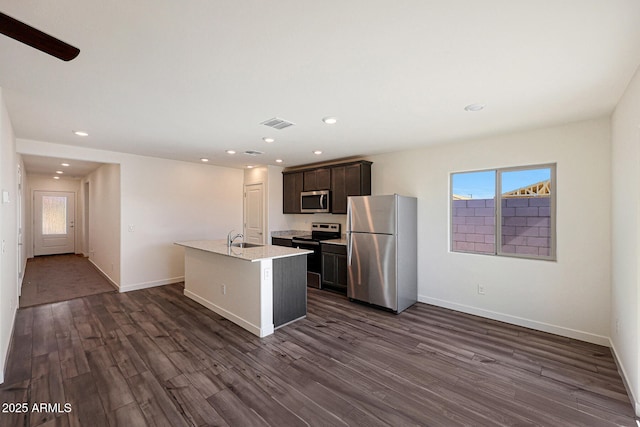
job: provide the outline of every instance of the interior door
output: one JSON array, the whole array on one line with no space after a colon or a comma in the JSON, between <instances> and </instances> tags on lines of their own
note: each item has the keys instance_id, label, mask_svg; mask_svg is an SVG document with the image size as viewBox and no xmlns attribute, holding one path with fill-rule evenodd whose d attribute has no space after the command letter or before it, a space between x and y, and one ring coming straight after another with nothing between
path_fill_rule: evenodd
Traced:
<instances>
[{"instance_id":1,"label":"interior door","mask_svg":"<svg viewBox=\"0 0 640 427\"><path fill-rule=\"evenodd\" d=\"M75 252L75 193L71 192L60 192L34 191L34 210L33 214L34 222L34 255L49 255Z\"/></svg>"},{"instance_id":2,"label":"interior door","mask_svg":"<svg viewBox=\"0 0 640 427\"><path fill-rule=\"evenodd\" d=\"M245 185L245 207L244 236L244 241L259 244L264 244L263 197L263 183Z\"/></svg>"}]
</instances>

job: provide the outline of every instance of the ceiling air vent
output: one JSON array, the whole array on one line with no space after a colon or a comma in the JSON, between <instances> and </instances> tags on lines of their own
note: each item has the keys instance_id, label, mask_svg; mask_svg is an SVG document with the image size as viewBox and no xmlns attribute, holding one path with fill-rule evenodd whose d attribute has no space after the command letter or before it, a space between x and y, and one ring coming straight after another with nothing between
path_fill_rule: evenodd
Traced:
<instances>
[{"instance_id":1,"label":"ceiling air vent","mask_svg":"<svg viewBox=\"0 0 640 427\"><path fill-rule=\"evenodd\" d=\"M258 155L262 155L263 153L263 152L255 150L248 150L244 152L244 154L249 155L255 156Z\"/></svg>"},{"instance_id":2,"label":"ceiling air vent","mask_svg":"<svg viewBox=\"0 0 640 427\"><path fill-rule=\"evenodd\" d=\"M261 123L262 124L273 128L279 130L289 127L294 125L294 123L287 121L286 120L274 117Z\"/></svg>"}]
</instances>

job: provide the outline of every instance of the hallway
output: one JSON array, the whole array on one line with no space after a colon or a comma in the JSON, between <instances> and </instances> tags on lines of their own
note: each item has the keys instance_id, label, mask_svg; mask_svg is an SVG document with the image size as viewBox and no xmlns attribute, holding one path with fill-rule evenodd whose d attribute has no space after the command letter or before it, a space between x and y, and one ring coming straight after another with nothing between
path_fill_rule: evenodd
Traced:
<instances>
[{"instance_id":1,"label":"hallway","mask_svg":"<svg viewBox=\"0 0 640 427\"><path fill-rule=\"evenodd\" d=\"M41 256L29 259L26 267L19 307L22 308L62 301L108 292L115 292L116 288L90 263L88 259L80 255L65 254L59 255Z\"/></svg>"}]
</instances>

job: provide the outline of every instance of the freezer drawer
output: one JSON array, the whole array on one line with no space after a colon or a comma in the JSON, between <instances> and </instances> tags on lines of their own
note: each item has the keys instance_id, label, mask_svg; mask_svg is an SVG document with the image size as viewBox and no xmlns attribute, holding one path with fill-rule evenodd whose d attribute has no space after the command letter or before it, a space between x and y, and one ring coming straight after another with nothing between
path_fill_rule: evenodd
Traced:
<instances>
[{"instance_id":1,"label":"freezer drawer","mask_svg":"<svg viewBox=\"0 0 640 427\"><path fill-rule=\"evenodd\" d=\"M349 237L348 270L348 283L347 294L350 298L387 308L398 311L397 282L397 264L396 260L397 252L397 241L395 236L383 234L350 233Z\"/></svg>"}]
</instances>

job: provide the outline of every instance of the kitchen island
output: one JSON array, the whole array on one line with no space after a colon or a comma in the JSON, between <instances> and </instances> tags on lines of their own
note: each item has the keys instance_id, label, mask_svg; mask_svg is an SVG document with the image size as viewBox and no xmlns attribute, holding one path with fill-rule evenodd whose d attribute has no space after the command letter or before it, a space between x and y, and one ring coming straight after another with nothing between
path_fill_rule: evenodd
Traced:
<instances>
[{"instance_id":1,"label":"kitchen island","mask_svg":"<svg viewBox=\"0 0 640 427\"><path fill-rule=\"evenodd\" d=\"M273 333L274 329L306 316L306 286L307 254L312 251L269 245L250 247L227 246L226 240L199 240L175 243L185 248L185 296L199 303L261 338Z\"/></svg>"}]
</instances>

